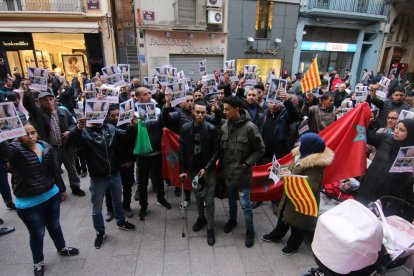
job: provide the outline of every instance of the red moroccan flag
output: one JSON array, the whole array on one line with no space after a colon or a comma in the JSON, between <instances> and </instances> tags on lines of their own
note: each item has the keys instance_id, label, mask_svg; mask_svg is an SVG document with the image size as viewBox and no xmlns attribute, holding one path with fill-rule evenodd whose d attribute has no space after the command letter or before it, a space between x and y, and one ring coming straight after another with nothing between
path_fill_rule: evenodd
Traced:
<instances>
[{"instance_id":1,"label":"red moroccan flag","mask_svg":"<svg viewBox=\"0 0 414 276\"><path fill-rule=\"evenodd\" d=\"M335 155L333 162L324 172L323 184L326 184L330 183L351 177L364 175L366 168L366 130L368 126L371 115L371 112L368 103L363 103L358 105L352 110L320 132L319 134L325 141L327 146L334 151Z\"/></svg>"},{"instance_id":2,"label":"red moroccan flag","mask_svg":"<svg viewBox=\"0 0 414 276\"><path fill-rule=\"evenodd\" d=\"M319 135L325 140L327 147L334 151L335 156L332 164L325 169L323 181L323 185L351 177L364 175L366 168L366 132L371 114L369 106L366 102L356 106L355 108L320 132ZM251 200L256 201L264 201L280 199L283 191L283 182L274 183L269 180L265 181L266 178L264 170L270 167L271 163L253 168L253 172L254 180L254 184L251 189ZM292 160L292 154L289 154L277 161L282 165L288 165ZM257 172L262 170L262 174ZM262 177L254 177L259 175Z\"/></svg>"},{"instance_id":3,"label":"red moroccan flag","mask_svg":"<svg viewBox=\"0 0 414 276\"><path fill-rule=\"evenodd\" d=\"M311 65L305 74L301 81L302 93L305 93L312 90L312 89L316 88L321 85L321 83L318 66L317 59L317 55L316 55L311 64Z\"/></svg>"},{"instance_id":4,"label":"red moroccan flag","mask_svg":"<svg viewBox=\"0 0 414 276\"><path fill-rule=\"evenodd\" d=\"M163 179L168 179L172 185L177 187L181 187L181 181L179 177L180 172L179 169L179 159L178 155L179 145L179 135L168 129L164 127L162 140L161 144L162 152L162 169ZM184 185L185 190L192 190L191 181L188 177Z\"/></svg>"},{"instance_id":5,"label":"red moroccan flag","mask_svg":"<svg viewBox=\"0 0 414 276\"><path fill-rule=\"evenodd\" d=\"M318 206L314 195L305 176L284 176L284 190L286 195L294 205L296 211L305 215L317 217L318 213Z\"/></svg>"}]
</instances>

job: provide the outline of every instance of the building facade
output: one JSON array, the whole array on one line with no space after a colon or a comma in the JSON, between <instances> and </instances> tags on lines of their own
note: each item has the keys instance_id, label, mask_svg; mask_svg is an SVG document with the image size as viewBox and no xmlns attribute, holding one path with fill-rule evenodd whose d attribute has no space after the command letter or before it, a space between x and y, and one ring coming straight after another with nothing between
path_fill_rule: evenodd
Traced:
<instances>
[{"instance_id":1,"label":"building facade","mask_svg":"<svg viewBox=\"0 0 414 276\"><path fill-rule=\"evenodd\" d=\"M378 65L380 59L381 47L384 35L389 9L388 1L382 0L350 0L346 1L338 0L301 0L300 15L296 35L296 41L293 59L292 70L301 72L305 72L310 65L314 57L318 54L318 61L320 72L330 72L335 68L343 77L346 69L350 69L352 74L351 83L354 84L360 80L362 70L366 68L370 71L375 71Z\"/></svg>"},{"instance_id":2,"label":"building facade","mask_svg":"<svg viewBox=\"0 0 414 276\"><path fill-rule=\"evenodd\" d=\"M212 73L216 69L221 70L226 57L227 39L226 20L227 0L135 0L134 5L136 14L137 40L140 73L141 77L153 75L155 66L170 65L184 71L185 77L197 80L201 78L199 67L200 61L205 59L207 63L206 69L207 73Z\"/></svg>"},{"instance_id":3,"label":"building facade","mask_svg":"<svg viewBox=\"0 0 414 276\"><path fill-rule=\"evenodd\" d=\"M414 18L413 19L414 11L414 0L407 0L401 1L395 0L391 2L389 18L389 23L386 28L387 32L386 38L384 40L382 51L382 59L377 69L385 74L383 75L388 75L392 72L395 72L401 76L401 78L407 79L414 83Z\"/></svg>"},{"instance_id":4,"label":"building facade","mask_svg":"<svg viewBox=\"0 0 414 276\"><path fill-rule=\"evenodd\" d=\"M298 19L300 0L283 1L273 0L260 0L256 1L248 0L231 0L229 6L228 41L228 47L227 49L228 59L237 59L237 70L242 70L244 65L258 65L259 69L259 76L265 79L269 72L273 71L277 77L284 73L293 73L292 68L293 52L295 44L295 38Z\"/></svg>"},{"instance_id":5,"label":"building facade","mask_svg":"<svg viewBox=\"0 0 414 276\"><path fill-rule=\"evenodd\" d=\"M92 76L107 64L112 64L117 62L109 1L95 0L13 0L0 2L0 77L4 78L9 74L19 73L23 75L27 73L27 67L34 67L44 68L59 74L64 74L68 80L84 71Z\"/></svg>"}]
</instances>

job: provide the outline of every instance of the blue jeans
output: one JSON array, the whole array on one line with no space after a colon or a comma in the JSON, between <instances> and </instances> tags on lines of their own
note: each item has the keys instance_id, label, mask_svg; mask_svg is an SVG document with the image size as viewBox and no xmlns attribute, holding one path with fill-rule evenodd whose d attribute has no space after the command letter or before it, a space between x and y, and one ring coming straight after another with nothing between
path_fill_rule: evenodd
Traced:
<instances>
[{"instance_id":1,"label":"blue jeans","mask_svg":"<svg viewBox=\"0 0 414 276\"><path fill-rule=\"evenodd\" d=\"M28 229L30 237L30 247L32 252L33 262L37 263L44 260L43 249L43 243L45 232L45 227L46 227L53 241L55 246L58 251L65 247L65 242L60 224L60 195L59 193L46 201L33 207L25 209L17 209L17 213Z\"/></svg>"},{"instance_id":2,"label":"blue jeans","mask_svg":"<svg viewBox=\"0 0 414 276\"><path fill-rule=\"evenodd\" d=\"M240 204L244 212L245 218L246 231L254 230L253 217L252 207L250 199L250 187L239 187L235 184L229 183L231 184L227 184L228 194L229 211L230 215L230 220L237 221L237 193L240 200Z\"/></svg>"},{"instance_id":3,"label":"blue jeans","mask_svg":"<svg viewBox=\"0 0 414 276\"><path fill-rule=\"evenodd\" d=\"M10 186L9 185L7 172L5 168L4 169L5 163L6 162L2 159L0 159L0 192L3 199L5 203L7 203L12 202L12 198Z\"/></svg>"},{"instance_id":4,"label":"blue jeans","mask_svg":"<svg viewBox=\"0 0 414 276\"><path fill-rule=\"evenodd\" d=\"M103 178L91 178L90 183L91 201L93 206L92 213L93 224L96 231L102 234L105 233L105 229L104 222L102 214L102 209L105 193L107 189L111 192L114 215L117 221L118 225L125 222L125 216L122 205L122 191L121 180L119 172L118 172L109 177Z\"/></svg>"}]
</instances>

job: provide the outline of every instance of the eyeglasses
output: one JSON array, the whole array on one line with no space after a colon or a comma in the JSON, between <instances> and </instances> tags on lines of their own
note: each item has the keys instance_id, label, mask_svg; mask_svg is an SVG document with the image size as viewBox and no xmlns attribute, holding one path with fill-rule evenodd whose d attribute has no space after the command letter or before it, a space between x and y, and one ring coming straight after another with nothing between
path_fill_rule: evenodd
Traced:
<instances>
[{"instance_id":1,"label":"eyeglasses","mask_svg":"<svg viewBox=\"0 0 414 276\"><path fill-rule=\"evenodd\" d=\"M387 117L387 120L398 120L398 118L396 117Z\"/></svg>"}]
</instances>

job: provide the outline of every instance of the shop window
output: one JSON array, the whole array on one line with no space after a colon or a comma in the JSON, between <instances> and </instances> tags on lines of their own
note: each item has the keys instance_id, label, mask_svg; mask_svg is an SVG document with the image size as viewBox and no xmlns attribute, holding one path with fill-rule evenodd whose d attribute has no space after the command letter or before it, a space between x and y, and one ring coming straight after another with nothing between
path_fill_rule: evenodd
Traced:
<instances>
[{"instance_id":1,"label":"shop window","mask_svg":"<svg viewBox=\"0 0 414 276\"><path fill-rule=\"evenodd\" d=\"M86 72L89 76L89 70L86 51L84 34L43 33L33 33L33 39L35 50L35 57L38 67L50 70L60 75L63 74L69 82L74 76L78 76L82 72Z\"/></svg>"},{"instance_id":2,"label":"shop window","mask_svg":"<svg viewBox=\"0 0 414 276\"><path fill-rule=\"evenodd\" d=\"M256 38L270 38L272 26L273 12L273 2L272 2L268 0L258 0L257 2L256 17Z\"/></svg>"},{"instance_id":3,"label":"shop window","mask_svg":"<svg viewBox=\"0 0 414 276\"><path fill-rule=\"evenodd\" d=\"M237 59L237 73L241 70L243 70L245 65L258 65L259 70L257 76L262 78L263 82L267 81L269 74L273 71L275 72L276 78L279 78L283 63L281 59Z\"/></svg>"}]
</instances>

